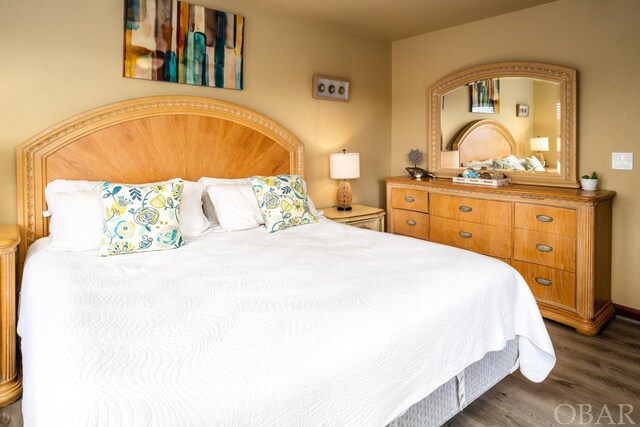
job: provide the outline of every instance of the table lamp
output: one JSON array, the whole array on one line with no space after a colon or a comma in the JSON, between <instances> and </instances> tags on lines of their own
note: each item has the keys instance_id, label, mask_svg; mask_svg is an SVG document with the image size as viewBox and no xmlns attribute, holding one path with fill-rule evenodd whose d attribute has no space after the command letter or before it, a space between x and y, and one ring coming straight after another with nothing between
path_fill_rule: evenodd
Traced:
<instances>
[{"instance_id":1,"label":"table lamp","mask_svg":"<svg viewBox=\"0 0 640 427\"><path fill-rule=\"evenodd\" d=\"M360 177L360 172L359 153L348 153L343 149L342 153L334 153L330 154L330 178L340 180L336 194L337 206L337 210L342 211L349 211L353 209L350 205L352 199L352 192L350 184L348 180Z\"/></svg>"},{"instance_id":2,"label":"table lamp","mask_svg":"<svg viewBox=\"0 0 640 427\"><path fill-rule=\"evenodd\" d=\"M548 137L540 137L530 138L530 147L532 151L538 151L534 155L540 162L545 167L545 162L543 154L540 152L545 151L549 151L549 141Z\"/></svg>"}]
</instances>

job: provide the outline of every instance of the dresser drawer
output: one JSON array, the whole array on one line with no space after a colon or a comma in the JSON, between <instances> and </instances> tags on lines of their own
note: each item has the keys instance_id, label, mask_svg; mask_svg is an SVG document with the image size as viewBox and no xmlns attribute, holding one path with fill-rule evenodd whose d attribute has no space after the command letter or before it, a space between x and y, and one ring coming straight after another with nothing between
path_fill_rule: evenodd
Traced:
<instances>
[{"instance_id":1,"label":"dresser drawer","mask_svg":"<svg viewBox=\"0 0 640 427\"><path fill-rule=\"evenodd\" d=\"M576 308L576 274L560 270L534 264L517 261L513 261L512 265L523 277L529 286L536 299L574 309Z\"/></svg>"},{"instance_id":2,"label":"dresser drawer","mask_svg":"<svg viewBox=\"0 0 640 427\"><path fill-rule=\"evenodd\" d=\"M482 224L508 227L512 227L511 213L512 209L510 202L493 201L437 194L431 194L431 213L436 216Z\"/></svg>"},{"instance_id":3,"label":"dresser drawer","mask_svg":"<svg viewBox=\"0 0 640 427\"><path fill-rule=\"evenodd\" d=\"M576 233L576 211L571 209L529 204L515 203L515 227L517 228L542 232L561 235L569 237L575 237Z\"/></svg>"},{"instance_id":4,"label":"dresser drawer","mask_svg":"<svg viewBox=\"0 0 640 427\"><path fill-rule=\"evenodd\" d=\"M544 233L526 230L515 229L514 258L517 260L535 263L561 269L566 271L575 272L575 240L572 238L548 233Z\"/></svg>"},{"instance_id":5,"label":"dresser drawer","mask_svg":"<svg viewBox=\"0 0 640 427\"><path fill-rule=\"evenodd\" d=\"M461 248L500 258L510 258L512 245L512 229L489 225L485 225L439 217L431 215L430 226L431 241Z\"/></svg>"},{"instance_id":6,"label":"dresser drawer","mask_svg":"<svg viewBox=\"0 0 640 427\"><path fill-rule=\"evenodd\" d=\"M428 240L429 238L429 215L423 213L404 210L394 209L393 212L393 233Z\"/></svg>"},{"instance_id":7,"label":"dresser drawer","mask_svg":"<svg viewBox=\"0 0 640 427\"><path fill-rule=\"evenodd\" d=\"M392 208L416 211L427 213L429 212L428 205L428 193L425 191L412 189L398 188L393 188L391 192L392 202Z\"/></svg>"}]
</instances>

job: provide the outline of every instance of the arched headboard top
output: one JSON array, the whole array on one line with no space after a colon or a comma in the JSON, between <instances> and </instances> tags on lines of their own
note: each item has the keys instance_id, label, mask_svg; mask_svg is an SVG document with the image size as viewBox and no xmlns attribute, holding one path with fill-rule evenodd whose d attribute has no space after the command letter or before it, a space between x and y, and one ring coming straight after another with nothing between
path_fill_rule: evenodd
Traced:
<instances>
[{"instance_id":1,"label":"arched headboard top","mask_svg":"<svg viewBox=\"0 0 640 427\"><path fill-rule=\"evenodd\" d=\"M513 137L507 128L500 122L493 120L477 120L469 123L460 131L453 144L453 149L459 151L459 159L461 165L467 162L501 158L513 154L516 143Z\"/></svg>"},{"instance_id":2,"label":"arched headboard top","mask_svg":"<svg viewBox=\"0 0 640 427\"><path fill-rule=\"evenodd\" d=\"M287 173L304 175L304 147L301 141L285 128L263 115L239 105L204 97L180 96L155 96L128 100L93 109L66 120L38 134L17 147L17 174L18 220L22 236L20 257L23 261L27 249L36 239L48 235L48 223L42 215L46 205L44 191L47 184L56 179L101 180L132 183L154 182L179 177L188 180L197 180L200 176L238 177Z\"/></svg>"}]
</instances>

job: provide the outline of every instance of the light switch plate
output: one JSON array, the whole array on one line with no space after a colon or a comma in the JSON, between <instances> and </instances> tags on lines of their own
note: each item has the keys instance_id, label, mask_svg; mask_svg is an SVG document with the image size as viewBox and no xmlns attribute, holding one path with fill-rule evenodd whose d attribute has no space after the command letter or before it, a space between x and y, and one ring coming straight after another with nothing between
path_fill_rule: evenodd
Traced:
<instances>
[{"instance_id":1,"label":"light switch plate","mask_svg":"<svg viewBox=\"0 0 640 427\"><path fill-rule=\"evenodd\" d=\"M627 170L633 170L633 153L626 153L612 152L612 169Z\"/></svg>"}]
</instances>

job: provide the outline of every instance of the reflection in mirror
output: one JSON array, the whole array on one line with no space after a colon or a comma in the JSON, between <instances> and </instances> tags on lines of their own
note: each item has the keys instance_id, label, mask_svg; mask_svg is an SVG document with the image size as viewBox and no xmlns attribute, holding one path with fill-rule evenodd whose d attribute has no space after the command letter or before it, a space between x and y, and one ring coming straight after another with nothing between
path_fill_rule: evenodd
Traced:
<instances>
[{"instance_id":1,"label":"reflection in mirror","mask_svg":"<svg viewBox=\"0 0 640 427\"><path fill-rule=\"evenodd\" d=\"M576 142L576 71L570 68L548 64L529 62L504 62L475 67L455 73L440 80L429 88L428 155L428 169L440 177L454 177L468 167L478 168L485 166L490 169L508 170L508 176L516 183L577 187Z\"/></svg>"},{"instance_id":2,"label":"reflection in mirror","mask_svg":"<svg viewBox=\"0 0 640 427\"><path fill-rule=\"evenodd\" d=\"M470 112L471 95L470 86L465 85L454 89L444 94L441 105L441 138L442 162L444 167L467 167L482 163L496 169L515 169L517 165L506 162L492 162L513 154L521 166L526 169L526 159L533 157L539 150L544 172L559 174L561 165L560 88L559 83L519 77L506 77L499 80L500 91L499 98L500 107L499 112L490 114ZM485 119L497 121L505 127L515 143L512 152L505 153L496 145L496 152L488 151L485 158L476 158L458 154L458 145L469 125Z\"/></svg>"}]
</instances>

